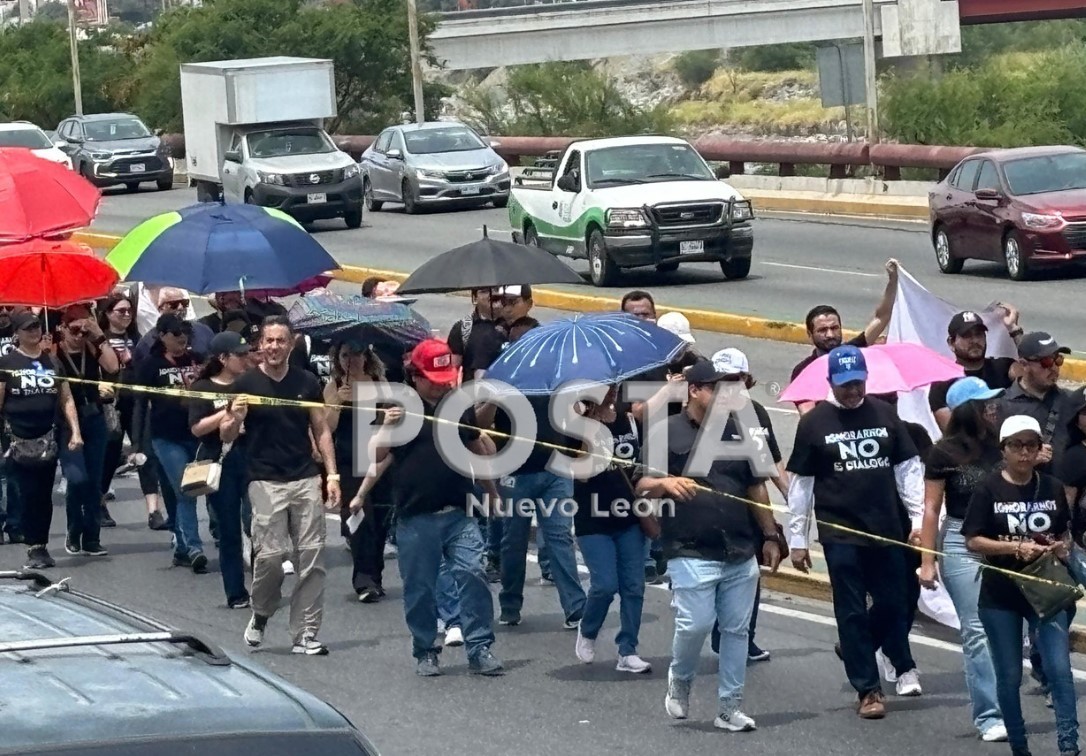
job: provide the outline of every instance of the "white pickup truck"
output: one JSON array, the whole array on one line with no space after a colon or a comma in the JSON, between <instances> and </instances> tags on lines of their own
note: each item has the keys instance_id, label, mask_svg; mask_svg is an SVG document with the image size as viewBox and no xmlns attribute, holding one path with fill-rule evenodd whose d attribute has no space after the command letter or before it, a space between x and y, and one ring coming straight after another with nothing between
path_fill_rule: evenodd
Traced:
<instances>
[{"instance_id":1,"label":"white pickup truck","mask_svg":"<svg viewBox=\"0 0 1086 756\"><path fill-rule=\"evenodd\" d=\"M653 266L660 272L671 272L684 262L718 262L726 279L742 279L749 273L753 243L752 204L716 175L696 150L683 139L655 136L581 140L568 146L554 168L529 168L513 182L508 212L515 240L546 249L556 255L588 259L593 285L613 286L623 269Z\"/></svg>"}]
</instances>

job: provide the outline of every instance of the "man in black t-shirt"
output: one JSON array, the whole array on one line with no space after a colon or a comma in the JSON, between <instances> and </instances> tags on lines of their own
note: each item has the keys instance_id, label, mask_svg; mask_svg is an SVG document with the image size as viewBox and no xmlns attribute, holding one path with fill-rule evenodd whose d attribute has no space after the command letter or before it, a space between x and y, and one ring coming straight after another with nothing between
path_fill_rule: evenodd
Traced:
<instances>
[{"instance_id":1,"label":"man in black t-shirt","mask_svg":"<svg viewBox=\"0 0 1086 756\"><path fill-rule=\"evenodd\" d=\"M506 335L500 328L504 304L503 296L500 289L476 289L471 291L473 310L469 316L454 323L450 329L447 342L456 362L465 369L464 380L471 380L475 375L475 370L485 370L501 351L501 345L506 341Z\"/></svg>"},{"instance_id":2,"label":"man in black t-shirt","mask_svg":"<svg viewBox=\"0 0 1086 756\"><path fill-rule=\"evenodd\" d=\"M338 512L340 489L333 444L322 405L309 408L255 404L249 407L244 395L233 401L235 411L247 406L245 423L249 482L248 491L252 506L252 538L254 557L251 593L252 617L243 636L251 647L262 645L267 622L279 608L283 579L283 560L292 554L298 580L290 599L290 629L293 640L292 654L325 655L329 649L316 638L322 622L325 575L323 552L327 527L324 520L321 472L312 454L310 435L315 439L327 474L327 509ZM233 386L238 394L298 402L322 402L322 391L315 376L288 363L296 337L287 317L273 316L264 320L261 330L262 364L240 376Z\"/></svg>"},{"instance_id":3,"label":"man in black t-shirt","mask_svg":"<svg viewBox=\"0 0 1086 756\"><path fill-rule=\"evenodd\" d=\"M948 325L948 335L947 342L954 354L956 362L963 367L966 377L976 377L982 379L991 389L1004 389L1010 387L1018 372L1013 358L999 358L987 357L987 327L979 314L971 311L962 311L953 316ZM929 391L929 406L941 431L945 432L952 412L947 405L946 394L956 379L931 384ZM1013 320L1008 317L1008 329L1012 338L1020 338L1023 330L1018 326L1016 313Z\"/></svg>"},{"instance_id":4,"label":"man in black t-shirt","mask_svg":"<svg viewBox=\"0 0 1086 756\"><path fill-rule=\"evenodd\" d=\"M858 693L860 717L871 719L884 717L886 711L875 653L880 646L897 671L897 695L918 695L922 692L909 646L907 570L904 549L894 545L907 540L900 502L906 503L915 530L923 517L923 464L904 424L890 405L866 395L867 367L862 351L848 344L830 351L828 376L833 396L801 417L788 470L792 477L789 492L791 558L795 568L803 572L809 572L808 527L812 508L818 516L820 537L829 574L842 656L850 683ZM873 600L868 611L867 595Z\"/></svg>"}]
</instances>

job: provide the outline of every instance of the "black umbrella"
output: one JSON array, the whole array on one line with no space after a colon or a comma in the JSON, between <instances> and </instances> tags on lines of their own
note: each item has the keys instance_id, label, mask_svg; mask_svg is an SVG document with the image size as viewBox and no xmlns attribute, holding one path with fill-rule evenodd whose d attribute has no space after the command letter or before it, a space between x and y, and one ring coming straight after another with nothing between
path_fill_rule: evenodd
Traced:
<instances>
[{"instance_id":1,"label":"black umbrella","mask_svg":"<svg viewBox=\"0 0 1086 756\"><path fill-rule=\"evenodd\" d=\"M548 252L536 247L489 239L485 226L482 239L446 252L430 260L415 270L397 290L397 294L441 293L475 289L497 288L508 285L549 283L570 284L584 283L580 276Z\"/></svg>"}]
</instances>

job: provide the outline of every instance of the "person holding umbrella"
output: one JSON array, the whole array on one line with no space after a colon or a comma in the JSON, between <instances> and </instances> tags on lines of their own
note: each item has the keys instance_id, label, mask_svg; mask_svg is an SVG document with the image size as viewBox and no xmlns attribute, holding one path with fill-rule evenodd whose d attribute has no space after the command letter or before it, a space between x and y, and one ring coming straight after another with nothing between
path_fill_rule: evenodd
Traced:
<instances>
[{"instance_id":1,"label":"person holding umbrella","mask_svg":"<svg viewBox=\"0 0 1086 756\"><path fill-rule=\"evenodd\" d=\"M58 379L60 368L54 358L42 348L43 329L39 318L30 312L20 312L12 318L16 348L0 358L0 412L11 440L7 469L15 479L22 506L23 533L28 547L26 569L42 569L54 567L56 563L48 551L48 540L52 517L52 487L57 468L58 446L56 438L58 415L62 414L68 430L67 445L70 452L79 452L83 445L78 415L69 385Z\"/></svg>"}]
</instances>

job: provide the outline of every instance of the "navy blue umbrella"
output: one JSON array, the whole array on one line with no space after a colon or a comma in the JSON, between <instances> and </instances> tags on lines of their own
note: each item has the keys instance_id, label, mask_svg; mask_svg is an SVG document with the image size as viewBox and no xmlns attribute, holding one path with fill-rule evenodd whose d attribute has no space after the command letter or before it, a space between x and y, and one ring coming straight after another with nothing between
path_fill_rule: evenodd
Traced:
<instances>
[{"instance_id":1,"label":"navy blue umbrella","mask_svg":"<svg viewBox=\"0 0 1086 756\"><path fill-rule=\"evenodd\" d=\"M150 218L128 233L109 254L106 259L126 281L140 281L148 285L179 287L198 294L243 290L290 290L322 274L340 267L327 251L292 217L276 209L250 205L202 203Z\"/></svg>"},{"instance_id":2,"label":"navy blue umbrella","mask_svg":"<svg viewBox=\"0 0 1086 756\"><path fill-rule=\"evenodd\" d=\"M486 379L505 382L527 395L549 395L565 384L616 384L671 362L683 352L688 343L668 331L626 313L584 313L553 321L529 331L519 340L507 348L486 372Z\"/></svg>"}]
</instances>

